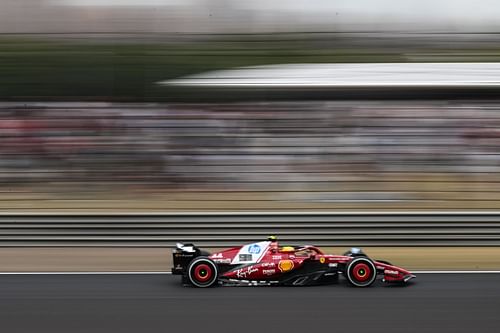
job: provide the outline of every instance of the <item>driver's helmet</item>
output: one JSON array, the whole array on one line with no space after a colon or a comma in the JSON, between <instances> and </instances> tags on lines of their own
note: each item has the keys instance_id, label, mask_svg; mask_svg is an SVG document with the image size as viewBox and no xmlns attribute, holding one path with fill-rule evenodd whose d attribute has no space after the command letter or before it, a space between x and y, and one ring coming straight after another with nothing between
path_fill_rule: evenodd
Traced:
<instances>
[{"instance_id":1,"label":"driver's helmet","mask_svg":"<svg viewBox=\"0 0 500 333\"><path fill-rule=\"evenodd\" d=\"M277 236L273 235L269 235L271 236L268 236L268 241L275 242L277 242Z\"/></svg>"},{"instance_id":2,"label":"driver's helmet","mask_svg":"<svg viewBox=\"0 0 500 333\"><path fill-rule=\"evenodd\" d=\"M267 240L270 241L270 245L269 247L271 252L275 253L278 252L278 241L276 236L272 235L270 236L268 236Z\"/></svg>"}]
</instances>

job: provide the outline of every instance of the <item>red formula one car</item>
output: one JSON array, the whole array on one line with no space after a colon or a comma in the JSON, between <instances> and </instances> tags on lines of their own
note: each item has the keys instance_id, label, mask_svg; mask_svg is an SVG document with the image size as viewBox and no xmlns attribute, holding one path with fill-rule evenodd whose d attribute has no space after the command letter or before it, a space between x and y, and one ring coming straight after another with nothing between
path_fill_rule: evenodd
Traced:
<instances>
[{"instance_id":1,"label":"red formula one car","mask_svg":"<svg viewBox=\"0 0 500 333\"><path fill-rule=\"evenodd\" d=\"M381 260L373 260L366 256L360 249L354 248L343 255L335 255L325 254L315 246L286 246L280 247L275 237L271 236L267 241L253 243L211 254L203 251L191 244L182 244L178 243L173 253L173 263L172 274L182 275L183 284L202 288L217 285L287 285L298 286L327 284L337 282L339 274L344 275L351 285L358 287L368 287L375 281L378 274L383 275L383 281L389 283L404 283L416 277L408 271Z\"/></svg>"}]
</instances>

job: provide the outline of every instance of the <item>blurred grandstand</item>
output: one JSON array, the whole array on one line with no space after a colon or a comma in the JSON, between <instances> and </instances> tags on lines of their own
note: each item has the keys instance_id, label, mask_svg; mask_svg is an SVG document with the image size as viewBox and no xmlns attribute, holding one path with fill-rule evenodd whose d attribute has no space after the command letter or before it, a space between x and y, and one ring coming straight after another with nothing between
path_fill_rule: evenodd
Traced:
<instances>
[{"instance_id":1,"label":"blurred grandstand","mask_svg":"<svg viewBox=\"0 0 500 333\"><path fill-rule=\"evenodd\" d=\"M498 209L500 205L499 174L500 103L497 92L467 101L459 91L452 100L421 95L406 99L396 93L391 100L356 100L302 98L297 92L288 92L273 100L267 90L257 97L220 91L207 94L196 88L184 90L158 85L157 81L172 80L203 72L245 66L300 63L500 62L498 3L484 0L481 7L472 1L383 1L374 6L372 1L318 1L313 5L306 1L166 0L10 0L0 2L0 210L87 210L158 210L399 209Z\"/></svg>"},{"instance_id":2,"label":"blurred grandstand","mask_svg":"<svg viewBox=\"0 0 500 333\"><path fill-rule=\"evenodd\" d=\"M498 208L500 203L499 183L500 165L498 142L500 135L500 104L489 102L390 101L376 102L309 101L305 102L256 102L213 104L137 104L77 103L1 104L1 208L6 209L126 209L130 210L285 209L454 209Z\"/></svg>"}]
</instances>

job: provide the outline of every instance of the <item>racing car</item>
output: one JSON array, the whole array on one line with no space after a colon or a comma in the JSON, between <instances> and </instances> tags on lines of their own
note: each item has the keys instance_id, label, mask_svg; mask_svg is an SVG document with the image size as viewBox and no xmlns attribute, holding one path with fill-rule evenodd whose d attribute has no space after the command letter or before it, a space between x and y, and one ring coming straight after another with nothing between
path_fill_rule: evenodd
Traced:
<instances>
[{"instance_id":1,"label":"racing car","mask_svg":"<svg viewBox=\"0 0 500 333\"><path fill-rule=\"evenodd\" d=\"M389 283L399 283L403 284L416 277L410 272L383 260L371 260L360 248L353 248L342 255L324 254L318 247L310 245L296 246L280 246L275 236L271 236L265 241L252 243L211 254L191 244L177 243L176 247L173 252L173 263L172 274L182 275L183 285L204 288L219 285L274 285L299 286L328 284L337 282L340 274L344 276L351 285L357 287L370 287L379 275L383 275L382 281Z\"/></svg>"}]
</instances>

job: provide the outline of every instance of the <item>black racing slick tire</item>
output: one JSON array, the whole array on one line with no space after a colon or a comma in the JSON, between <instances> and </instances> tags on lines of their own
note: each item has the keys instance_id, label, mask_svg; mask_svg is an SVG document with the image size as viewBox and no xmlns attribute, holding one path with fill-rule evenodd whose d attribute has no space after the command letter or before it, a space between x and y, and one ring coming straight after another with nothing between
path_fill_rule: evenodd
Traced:
<instances>
[{"instance_id":1,"label":"black racing slick tire","mask_svg":"<svg viewBox=\"0 0 500 333\"><path fill-rule=\"evenodd\" d=\"M348 282L352 285L356 287L368 287L373 284L375 280L377 275L377 271L373 261L365 257L355 257L346 267L346 275Z\"/></svg>"},{"instance_id":2,"label":"black racing slick tire","mask_svg":"<svg viewBox=\"0 0 500 333\"><path fill-rule=\"evenodd\" d=\"M201 288L205 288L214 286L218 280L218 269L216 264L212 260L207 257L200 256L195 258L189 263L187 271L187 276L188 280L193 286Z\"/></svg>"}]
</instances>

